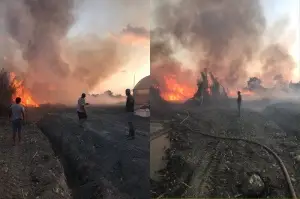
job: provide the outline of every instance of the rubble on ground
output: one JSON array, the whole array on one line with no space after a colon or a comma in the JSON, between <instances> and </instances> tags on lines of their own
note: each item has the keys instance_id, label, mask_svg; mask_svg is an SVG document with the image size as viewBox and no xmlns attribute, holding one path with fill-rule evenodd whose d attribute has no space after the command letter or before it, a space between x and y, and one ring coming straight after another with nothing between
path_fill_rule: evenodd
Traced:
<instances>
[{"instance_id":1,"label":"rubble on ground","mask_svg":"<svg viewBox=\"0 0 300 199\"><path fill-rule=\"evenodd\" d=\"M252 175L245 179L242 185L241 186L241 190L243 194L243 195L255 197L259 197L265 189L265 185L261 177L260 176L256 174L252 174Z\"/></svg>"},{"instance_id":2,"label":"rubble on ground","mask_svg":"<svg viewBox=\"0 0 300 199\"><path fill-rule=\"evenodd\" d=\"M174 161L174 157L182 162L174 168L167 167L159 172L166 177L161 181L152 181L152 197L158 197L163 194L164 197L242 197L290 197L289 191L286 180L278 163L271 154L270 154L261 147L247 143L243 141L230 141L203 136L200 132L217 136L236 137L247 139L254 140L269 147L280 156L289 172L293 184L298 195L300 188L300 175L297 171L299 167L298 157L298 152L300 148L300 141L295 137L296 127L291 132L284 129L281 124L276 122L283 114L276 114L277 120L264 114L248 110L243 110L241 119L235 109L223 108L214 108L212 107L199 110L190 109L190 118L183 123L187 124L198 131L193 133L183 125L180 124L186 115L184 111L176 117L176 121L171 123L173 130L169 135L171 144L171 148L167 150L168 166ZM168 185L172 180L173 184L164 187L160 184ZM171 179L170 182L165 182L166 179ZM183 174L188 172L190 175ZM290 121L282 120L288 123ZM176 168L180 170L173 171ZM180 184L184 186L176 185Z\"/></svg>"}]
</instances>

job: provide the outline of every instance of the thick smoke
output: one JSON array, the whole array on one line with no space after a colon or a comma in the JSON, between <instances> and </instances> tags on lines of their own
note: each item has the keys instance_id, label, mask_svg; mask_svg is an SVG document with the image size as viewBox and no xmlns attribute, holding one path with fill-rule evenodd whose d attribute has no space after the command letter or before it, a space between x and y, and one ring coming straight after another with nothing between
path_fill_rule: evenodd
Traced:
<instances>
[{"instance_id":1,"label":"thick smoke","mask_svg":"<svg viewBox=\"0 0 300 199\"><path fill-rule=\"evenodd\" d=\"M195 75L195 72L189 69L183 69L181 62L177 60L173 57L174 51L164 32L161 32L161 29L157 29L151 32L150 56L151 68L151 75L155 78L158 83L160 87L160 92L164 92L169 89L165 78L171 78L175 80L179 85L183 84L191 88L196 88L196 81L197 75ZM177 87L179 86L174 86Z\"/></svg>"},{"instance_id":2,"label":"thick smoke","mask_svg":"<svg viewBox=\"0 0 300 199\"><path fill-rule=\"evenodd\" d=\"M28 67L24 76L26 84L32 91L33 96L41 103L46 102L61 102L65 103L74 102L81 92L86 92L93 89L98 83L118 71L121 66L127 61L128 53L120 42L113 38L108 38L104 39L96 36L86 35L71 38L67 38L68 31L72 26L75 21L73 16L74 0L22 0L14 1L6 0L0 5L5 7L5 12L3 17L6 31L12 39L18 44L17 49L21 50L23 59Z\"/></svg>"},{"instance_id":3,"label":"thick smoke","mask_svg":"<svg viewBox=\"0 0 300 199\"><path fill-rule=\"evenodd\" d=\"M287 50L277 43L266 46L264 39L266 28L266 20L259 0L180 0L175 3L172 1L164 1L159 2L154 14L156 27L152 32L151 37L151 59L152 63L159 60L172 58L175 52L180 48L188 51L191 56L191 60L198 66L197 71L207 68L216 75L224 86L234 88L245 85L248 78L248 72L259 69L262 77L273 77L284 72L284 79L291 78L292 70L295 66ZM257 67L257 60L261 61ZM154 74L153 75L160 76L160 74Z\"/></svg>"},{"instance_id":4,"label":"thick smoke","mask_svg":"<svg viewBox=\"0 0 300 199\"><path fill-rule=\"evenodd\" d=\"M111 91L109 90L101 94L92 95L88 95L87 97L87 101L91 104L124 104L126 100L126 97L120 95L116 95Z\"/></svg>"},{"instance_id":5,"label":"thick smoke","mask_svg":"<svg viewBox=\"0 0 300 199\"><path fill-rule=\"evenodd\" d=\"M60 41L64 38L73 22L72 12L73 0L41 0L37 1L27 0L21 0L19 1L7 1L6 21L7 29L11 36L19 43L23 53L24 59L30 63L31 70L38 71L44 71L45 69L53 72L58 76L63 78L67 77L70 72L68 65L60 58Z\"/></svg>"},{"instance_id":6,"label":"thick smoke","mask_svg":"<svg viewBox=\"0 0 300 199\"><path fill-rule=\"evenodd\" d=\"M75 41L69 44L66 50L69 54L68 58L74 58L69 60L69 64L70 62L74 68L73 72L72 77L81 82L84 82L88 87L91 90L101 81L105 79L117 71L128 58L119 43L113 39L106 39L104 40L96 36L91 36L91 35L84 38L76 38Z\"/></svg>"},{"instance_id":7,"label":"thick smoke","mask_svg":"<svg viewBox=\"0 0 300 199\"><path fill-rule=\"evenodd\" d=\"M274 44L269 46L262 52L261 57L262 68L264 72L263 73L262 77L266 83L272 83L272 80L276 80L274 81L280 80L284 81L285 80L289 80L291 77L291 71L293 71L295 65L295 61L292 58L288 52L288 50L284 48L284 47L277 44Z\"/></svg>"},{"instance_id":8,"label":"thick smoke","mask_svg":"<svg viewBox=\"0 0 300 199\"><path fill-rule=\"evenodd\" d=\"M147 38L149 38L150 34L149 36L149 31L144 27L136 27L129 24L122 30L122 33L127 34L135 34L135 35Z\"/></svg>"}]
</instances>

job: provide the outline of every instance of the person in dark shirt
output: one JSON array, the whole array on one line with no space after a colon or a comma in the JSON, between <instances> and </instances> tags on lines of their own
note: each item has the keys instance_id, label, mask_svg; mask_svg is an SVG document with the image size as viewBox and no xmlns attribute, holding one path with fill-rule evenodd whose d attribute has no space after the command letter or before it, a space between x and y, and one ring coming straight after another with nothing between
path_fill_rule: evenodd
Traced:
<instances>
[{"instance_id":1,"label":"person in dark shirt","mask_svg":"<svg viewBox=\"0 0 300 199\"><path fill-rule=\"evenodd\" d=\"M238 93L237 102L238 107L239 117L240 117L241 110L240 112L241 109L242 97L240 90L239 92L238 90L237 95Z\"/></svg>"},{"instance_id":2,"label":"person in dark shirt","mask_svg":"<svg viewBox=\"0 0 300 199\"><path fill-rule=\"evenodd\" d=\"M127 137L130 139L134 139L135 137L135 130L133 125L133 121L131 120L133 120L134 112L134 99L132 95L131 96L131 91L130 89L126 89L125 92L127 97L126 104L127 120L129 129L129 133Z\"/></svg>"}]
</instances>

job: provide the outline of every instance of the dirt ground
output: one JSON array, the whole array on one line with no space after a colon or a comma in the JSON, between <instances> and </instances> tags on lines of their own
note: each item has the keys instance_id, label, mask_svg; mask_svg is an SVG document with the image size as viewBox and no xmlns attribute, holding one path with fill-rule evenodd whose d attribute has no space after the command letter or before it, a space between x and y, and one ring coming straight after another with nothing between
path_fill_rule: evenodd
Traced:
<instances>
[{"instance_id":1,"label":"dirt ground","mask_svg":"<svg viewBox=\"0 0 300 199\"><path fill-rule=\"evenodd\" d=\"M149 133L149 118L134 117L134 124L137 130L135 140L127 140L126 137L126 114L123 107L105 107L88 107L87 112L88 112L87 131L83 131L78 125L77 117L75 108L48 109L46 115L38 122L38 126L49 139L52 144L55 151L63 162L69 186L73 193L74 198L82 199L89 198L111 198L115 199L122 198L150 198L149 189L150 189L149 180L149 143L148 139Z\"/></svg>"},{"instance_id":2,"label":"dirt ground","mask_svg":"<svg viewBox=\"0 0 300 199\"><path fill-rule=\"evenodd\" d=\"M88 107L87 131L83 131L78 125L75 107L68 107L61 105L43 105L38 108L28 108L26 113L27 123L24 128L24 141L20 146L12 147L11 128L9 122L5 120L0 120L0 162L1 166L0 179L0 198L7 199L13 198L17 199L32 198L51 199L67 198L82 199L118 199L149 198L149 191L150 187L148 178L149 174L149 118L134 117L134 124L137 130L135 140L127 140L126 119L126 114L123 106Z\"/></svg>"},{"instance_id":3,"label":"dirt ground","mask_svg":"<svg viewBox=\"0 0 300 199\"><path fill-rule=\"evenodd\" d=\"M196 132L192 132L183 125L179 125L182 120L186 117L186 113L182 110L177 115L173 115L173 121L169 124L173 130L168 135L171 146L163 155L167 161L166 167L159 172L163 177L161 181L152 181L152 197L227 197L290 197L287 182L279 165L272 155L261 147L240 141L233 141L211 138ZM300 195L300 175L299 170L300 162L297 158L300 154L300 141L295 136L296 129L292 132L284 130L267 115L262 113L245 109L242 113L242 117L238 118L236 109L224 108L208 108L200 110L193 109L189 109L190 118L183 123L206 134L233 137L239 137L254 140L267 146L276 152L283 161L291 177L291 180L298 196ZM246 185L250 177L255 175L260 177L264 188L257 194L250 193L249 189ZM276 114L279 121L280 114Z\"/></svg>"},{"instance_id":4,"label":"dirt ground","mask_svg":"<svg viewBox=\"0 0 300 199\"><path fill-rule=\"evenodd\" d=\"M35 198L48 199L57 198L66 199L71 198L71 193L66 183L63 167L61 166L60 162L54 154L50 144L47 139L34 123L29 122L24 126L23 135L23 141L20 145L12 146L11 129L10 123L5 119L0 119L0 170L0 199L22 199L29 198L27 199Z\"/></svg>"}]
</instances>

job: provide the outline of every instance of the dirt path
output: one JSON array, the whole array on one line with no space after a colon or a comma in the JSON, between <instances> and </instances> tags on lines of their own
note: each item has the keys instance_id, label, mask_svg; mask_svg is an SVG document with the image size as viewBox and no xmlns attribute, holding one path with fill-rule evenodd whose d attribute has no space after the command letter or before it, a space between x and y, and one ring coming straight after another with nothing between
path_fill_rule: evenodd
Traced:
<instances>
[{"instance_id":1,"label":"dirt path","mask_svg":"<svg viewBox=\"0 0 300 199\"><path fill-rule=\"evenodd\" d=\"M28 124L24 127L23 136L23 141L20 145L12 146L11 133L10 124L6 121L0 119L0 171L0 198L7 199L13 198L17 199L34 198L71 198L70 193L65 182L64 177L63 170L59 162L54 155L46 137L38 130L34 124Z\"/></svg>"},{"instance_id":2,"label":"dirt path","mask_svg":"<svg viewBox=\"0 0 300 199\"><path fill-rule=\"evenodd\" d=\"M135 140L126 140L126 128L124 120L124 115L103 110L97 110L93 111L90 107L87 124L87 131L83 131L78 125L76 112L72 109L63 111L59 113L51 113L44 117L38 124L38 125L49 138L66 163L65 168L69 173L68 177L74 194L80 198L99 198L100 196L106 198L149 198L149 140L148 133L141 127L145 126L149 128L149 124L146 120L142 121L136 121L138 131Z\"/></svg>"},{"instance_id":3,"label":"dirt path","mask_svg":"<svg viewBox=\"0 0 300 199\"><path fill-rule=\"evenodd\" d=\"M22 174L23 169L24 169L21 162L20 163L21 155L20 148L18 147L7 147L7 151L10 150L7 155L5 160L2 158L1 164L5 167L2 167L2 172L0 180L1 187L0 188L0 192L3 193L2 198L21 198L25 196L31 191L31 187L29 186L28 185L30 181L29 176L25 175ZM2 150L2 154L3 154L3 148ZM0 156L3 157L2 155Z\"/></svg>"}]
</instances>

